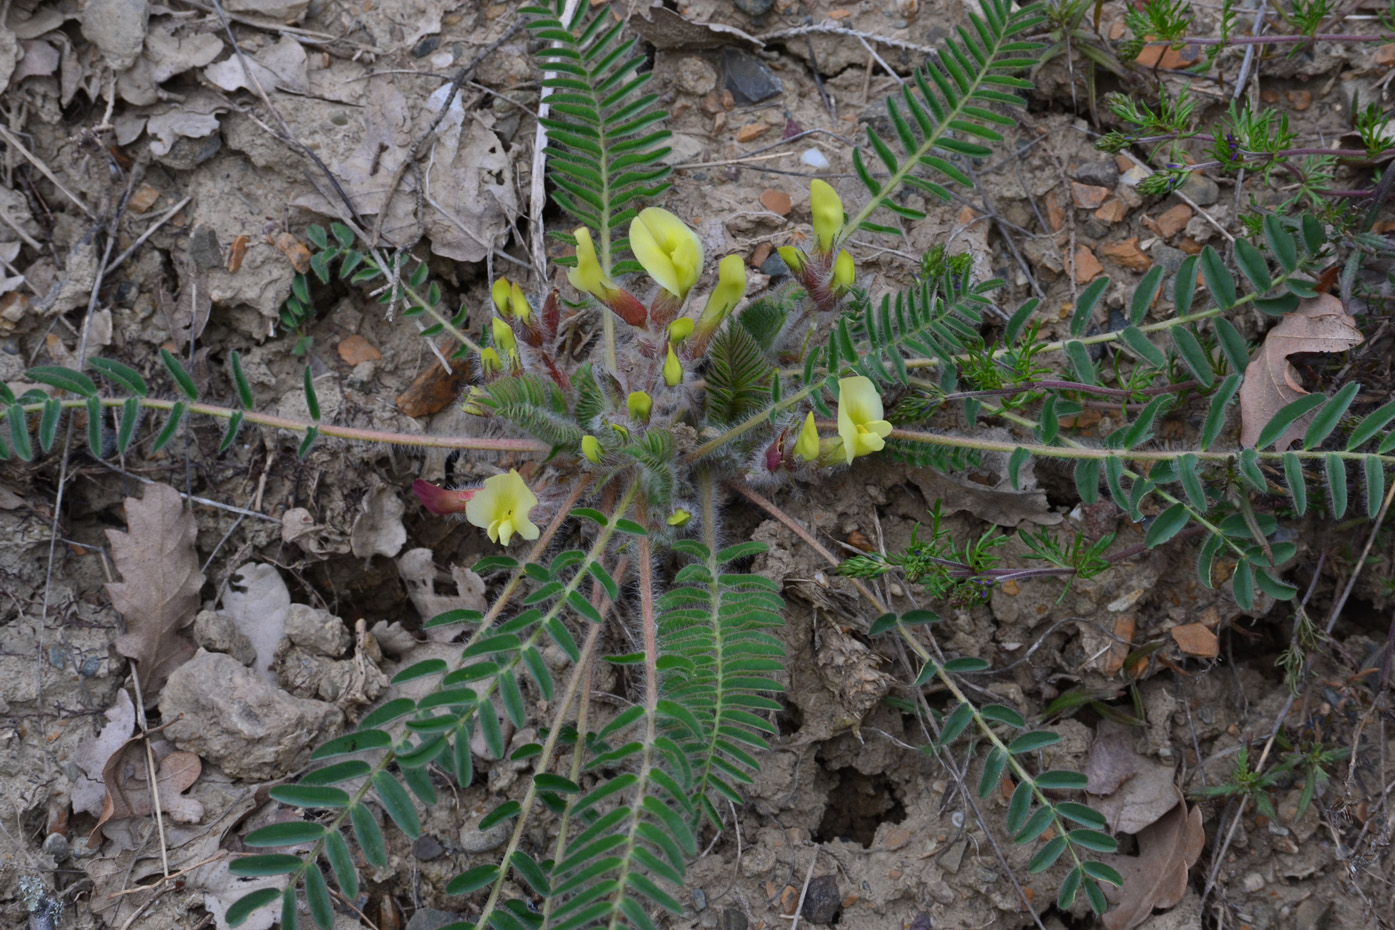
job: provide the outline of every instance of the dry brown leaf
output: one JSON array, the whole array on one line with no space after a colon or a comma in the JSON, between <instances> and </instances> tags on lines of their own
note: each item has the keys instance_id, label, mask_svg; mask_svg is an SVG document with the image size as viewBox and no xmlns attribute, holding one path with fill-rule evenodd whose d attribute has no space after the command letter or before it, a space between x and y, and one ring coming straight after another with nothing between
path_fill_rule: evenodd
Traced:
<instances>
[{"instance_id":1,"label":"dry brown leaf","mask_svg":"<svg viewBox=\"0 0 1395 930\"><path fill-rule=\"evenodd\" d=\"M1105 818L1109 832L1135 834L1152 824L1167 813L1175 802L1174 766L1134 751L1133 738L1125 728L1103 722L1084 770L1090 783L1087 788L1090 804Z\"/></svg>"},{"instance_id":2,"label":"dry brown leaf","mask_svg":"<svg viewBox=\"0 0 1395 930\"><path fill-rule=\"evenodd\" d=\"M1186 654L1203 658L1216 658L1218 654L1218 639L1215 633L1200 622L1173 627L1170 631L1172 637L1182 651Z\"/></svg>"},{"instance_id":3,"label":"dry brown leaf","mask_svg":"<svg viewBox=\"0 0 1395 930\"><path fill-rule=\"evenodd\" d=\"M1247 368L1239 394L1241 422L1241 446L1254 448L1262 430L1280 409L1308 393L1299 383L1297 370L1287 361L1290 356L1301 353L1334 353L1348 350L1364 341L1353 317L1347 313L1338 299L1329 294L1321 294L1316 298L1304 301L1267 334L1259 351ZM1313 413L1293 423L1275 445L1276 450L1285 451L1291 443L1303 435Z\"/></svg>"},{"instance_id":4,"label":"dry brown leaf","mask_svg":"<svg viewBox=\"0 0 1395 930\"><path fill-rule=\"evenodd\" d=\"M1167 814L1137 834L1139 856L1105 856L1104 861L1118 870L1124 880L1121 888L1105 885L1106 896L1117 906L1102 917L1106 930L1131 930L1144 922L1156 908L1170 908L1180 902L1186 893L1188 870L1197 861L1205 841L1200 807L1188 807L1180 792L1174 785L1175 804Z\"/></svg>"},{"instance_id":5,"label":"dry brown leaf","mask_svg":"<svg viewBox=\"0 0 1395 930\"><path fill-rule=\"evenodd\" d=\"M138 736L131 739L109 759L102 772L107 792L101 816L88 841L94 847L103 840L103 826L110 821L149 814L153 811L149 787L148 766L143 737ZM190 823L197 822L203 817L203 804L192 798L182 797L182 793L196 782L201 772L201 759L192 752L172 751L159 760L156 771L161 810L179 822Z\"/></svg>"},{"instance_id":6,"label":"dry brown leaf","mask_svg":"<svg viewBox=\"0 0 1395 930\"><path fill-rule=\"evenodd\" d=\"M191 624L199 607L199 593L204 581L195 550L196 523L185 507L177 491L163 484L147 485L143 498L127 498L125 503L128 531L107 530L115 566L124 581L106 584L109 597L126 622L126 631L114 642L118 652L137 663L145 702L152 703L171 672L194 655L195 647L180 631Z\"/></svg>"}]
</instances>

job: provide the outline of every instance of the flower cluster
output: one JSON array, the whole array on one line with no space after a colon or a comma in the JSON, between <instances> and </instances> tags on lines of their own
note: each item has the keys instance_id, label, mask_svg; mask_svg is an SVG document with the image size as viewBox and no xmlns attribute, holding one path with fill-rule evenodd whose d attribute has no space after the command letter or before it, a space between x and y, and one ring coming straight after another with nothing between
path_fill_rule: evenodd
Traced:
<instances>
[{"instance_id":1,"label":"flower cluster","mask_svg":"<svg viewBox=\"0 0 1395 930\"><path fill-rule=\"evenodd\" d=\"M489 385L502 378L548 378L565 393L573 392L572 377L582 378L597 401L581 421L579 438L564 440L556 451L605 476L633 464L635 444L652 428L667 428L687 410L687 394L682 389L688 368L705 355L712 340L744 297L748 280L743 257L729 254L717 262L717 279L698 314L684 314L690 293L703 277L705 253L700 237L675 215L660 208L646 208L633 217L628 230L631 251L655 288L647 303L611 276L588 228L575 229L576 263L567 276L570 283L630 327L622 333L614 368L577 370L570 377L563 369L556 346L562 299L554 287L537 311L518 284L500 276L490 291L494 310L478 360L482 384L472 388L464 409L481 416L490 416ZM805 417L788 458L783 435L765 456L772 473L788 460L792 467L833 466L881 450L890 431L875 384L864 376L839 380L837 435L822 436L812 412ZM540 533L530 516L540 501L516 470L486 479L479 488L449 490L418 480L413 487L423 505L434 514L463 513L468 522L487 531L491 540L507 547L513 539L536 540ZM846 226L841 200L829 184L815 179L811 191L814 237L810 253L786 246L779 251L818 309L831 309L853 284L855 271L851 255L837 248ZM669 527L683 527L691 518L690 511L674 503L663 520Z\"/></svg>"}]
</instances>

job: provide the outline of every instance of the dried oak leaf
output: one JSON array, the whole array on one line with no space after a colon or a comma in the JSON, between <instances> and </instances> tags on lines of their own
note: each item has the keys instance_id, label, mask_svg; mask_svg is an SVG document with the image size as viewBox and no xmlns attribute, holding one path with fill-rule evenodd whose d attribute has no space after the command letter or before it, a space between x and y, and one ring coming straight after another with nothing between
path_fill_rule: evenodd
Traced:
<instances>
[{"instance_id":1,"label":"dried oak leaf","mask_svg":"<svg viewBox=\"0 0 1395 930\"><path fill-rule=\"evenodd\" d=\"M199 593L204 581L194 546L196 534L195 522L175 490L165 485L148 485L143 498L127 498L125 503L128 531L107 530L114 564L124 581L106 584L109 597L126 622L126 631L115 640L117 651L135 662L140 672L143 698L151 704L169 675L195 653L194 644L180 632L192 623L199 608Z\"/></svg>"},{"instance_id":2,"label":"dried oak leaf","mask_svg":"<svg viewBox=\"0 0 1395 930\"><path fill-rule=\"evenodd\" d=\"M1173 787L1176 803L1167 814L1142 830L1136 836L1139 852L1138 856L1105 856L1104 861L1118 870L1123 879L1122 888L1104 885L1106 896L1117 906L1105 914L1102 922L1107 930L1131 930L1144 922L1156 908L1170 908L1179 903L1186 893L1188 870L1197 861L1205 841L1200 807L1188 807L1180 791Z\"/></svg>"},{"instance_id":3,"label":"dried oak leaf","mask_svg":"<svg viewBox=\"0 0 1395 930\"><path fill-rule=\"evenodd\" d=\"M89 837L89 844L94 847L103 840L103 826L110 821L131 817L148 815L153 811L143 735L131 739L109 759L103 770L103 778L107 791L100 819ZM156 774L161 810L177 822L194 823L202 819L204 808L198 800L181 795L196 782L201 772L201 760L195 753L172 750L158 762Z\"/></svg>"},{"instance_id":4,"label":"dried oak leaf","mask_svg":"<svg viewBox=\"0 0 1395 930\"><path fill-rule=\"evenodd\" d=\"M1287 361L1290 356L1302 353L1335 353L1347 350L1365 341L1353 317L1347 313L1338 299L1329 294L1321 294L1315 298L1303 301L1267 334L1259 351L1247 367L1239 395L1241 422L1241 446L1254 448L1262 430L1284 406L1309 393L1301 387L1296 369ZM1294 422L1278 440L1274 449L1284 452L1292 442L1302 437L1314 413Z\"/></svg>"}]
</instances>

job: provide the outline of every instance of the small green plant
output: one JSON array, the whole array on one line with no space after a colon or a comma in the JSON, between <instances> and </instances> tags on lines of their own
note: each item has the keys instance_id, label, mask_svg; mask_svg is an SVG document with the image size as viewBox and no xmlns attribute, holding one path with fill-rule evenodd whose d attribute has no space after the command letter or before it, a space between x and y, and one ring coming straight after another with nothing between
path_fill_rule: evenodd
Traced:
<instances>
[{"instance_id":1,"label":"small green plant","mask_svg":"<svg viewBox=\"0 0 1395 930\"><path fill-rule=\"evenodd\" d=\"M1279 818L1270 798L1270 791L1277 786L1284 772L1281 767L1275 767L1264 773L1255 772L1251 767L1248 747L1241 747L1238 751L1228 780L1218 785L1208 786L1199 791L1199 796L1204 798L1247 799L1262 815L1277 823Z\"/></svg>"}]
</instances>

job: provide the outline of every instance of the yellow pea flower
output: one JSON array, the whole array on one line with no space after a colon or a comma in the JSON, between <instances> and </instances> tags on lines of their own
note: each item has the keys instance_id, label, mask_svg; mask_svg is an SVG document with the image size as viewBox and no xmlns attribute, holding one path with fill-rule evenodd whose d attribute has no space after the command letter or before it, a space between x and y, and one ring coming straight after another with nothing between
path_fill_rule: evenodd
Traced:
<instances>
[{"instance_id":1,"label":"yellow pea flower","mask_svg":"<svg viewBox=\"0 0 1395 930\"><path fill-rule=\"evenodd\" d=\"M727 255L718 264L719 282L709 296L696 326L701 339L709 338L744 295L747 285L747 277L745 261L738 255Z\"/></svg>"},{"instance_id":2,"label":"yellow pea flower","mask_svg":"<svg viewBox=\"0 0 1395 930\"><path fill-rule=\"evenodd\" d=\"M883 419L883 407L880 395L871 379L864 376L840 379L839 388L838 430L841 437L847 463L851 464L855 457L881 451L884 446L884 439L893 429L892 425Z\"/></svg>"},{"instance_id":3,"label":"yellow pea flower","mask_svg":"<svg viewBox=\"0 0 1395 930\"><path fill-rule=\"evenodd\" d=\"M800 250L792 246L782 246L777 249L777 253L793 275L801 275L805 265L805 257Z\"/></svg>"},{"instance_id":4,"label":"yellow pea flower","mask_svg":"<svg viewBox=\"0 0 1395 930\"><path fill-rule=\"evenodd\" d=\"M615 290L615 285L605 274L601 268L589 229L585 227L578 227L573 234L577 241L576 248L577 266L568 272L568 281L578 290L589 294L603 302L607 300L609 294Z\"/></svg>"},{"instance_id":5,"label":"yellow pea flower","mask_svg":"<svg viewBox=\"0 0 1395 930\"><path fill-rule=\"evenodd\" d=\"M809 411L797 439L794 450L796 456L806 462L811 462L817 460L819 456L820 441L813 413Z\"/></svg>"},{"instance_id":6,"label":"yellow pea flower","mask_svg":"<svg viewBox=\"0 0 1395 930\"><path fill-rule=\"evenodd\" d=\"M681 344L693 333L695 323L692 319L684 317L673 321L668 328L668 340L671 345Z\"/></svg>"},{"instance_id":7,"label":"yellow pea flower","mask_svg":"<svg viewBox=\"0 0 1395 930\"><path fill-rule=\"evenodd\" d=\"M642 423L648 422L652 408L652 398L647 393L639 391L629 393L627 400L627 408L631 416L636 420Z\"/></svg>"},{"instance_id":8,"label":"yellow pea flower","mask_svg":"<svg viewBox=\"0 0 1395 930\"><path fill-rule=\"evenodd\" d=\"M599 441L593 436L588 434L583 436L581 442L581 447L583 454L587 460L594 464L598 464L601 462L602 452Z\"/></svg>"},{"instance_id":9,"label":"yellow pea flower","mask_svg":"<svg viewBox=\"0 0 1395 930\"><path fill-rule=\"evenodd\" d=\"M682 366L673 348L672 342L667 347L667 356L662 369L665 384L671 388L682 382L683 374Z\"/></svg>"},{"instance_id":10,"label":"yellow pea flower","mask_svg":"<svg viewBox=\"0 0 1395 930\"><path fill-rule=\"evenodd\" d=\"M517 349L515 336L512 329L507 322L495 316L492 321L492 333L494 344L502 354L508 356L511 360L517 358Z\"/></svg>"},{"instance_id":11,"label":"yellow pea flower","mask_svg":"<svg viewBox=\"0 0 1395 930\"><path fill-rule=\"evenodd\" d=\"M493 346L482 348L480 356L481 365L484 375L489 376L503 370L503 361Z\"/></svg>"},{"instance_id":12,"label":"yellow pea flower","mask_svg":"<svg viewBox=\"0 0 1395 930\"><path fill-rule=\"evenodd\" d=\"M515 534L526 540L536 540L541 532L529 519L530 512L538 504L538 499L515 469L504 475L497 475L487 479L466 505L466 518L473 525L486 529L491 540L507 547Z\"/></svg>"},{"instance_id":13,"label":"yellow pea flower","mask_svg":"<svg viewBox=\"0 0 1395 930\"><path fill-rule=\"evenodd\" d=\"M844 226L844 214L841 200L835 190L827 183L819 179L814 179L811 183L811 199L812 223L816 236L819 250L824 253L830 252L834 239Z\"/></svg>"},{"instance_id":14,"label":"yellow pea flower","mask_svg":"<svg viewBox=\"0 0 1395 930\"><path fill-rule=\"evenodd\" d=\"M681 301L699 278L703 264L703 248L699 237L675 215L660 208L651 207L643 210L632 220L629 228L630 246L637 260L654 281Z\"/></svg>"},{"instance_id":15,"label":"yellow pea flower","mask_svg":"<svg viewBox=\"0 0 1395 930\"><path fill-rule=\"evenodd\" d=\"M667 525L675 527L682 527L691 521L692 514L688 511L678 507L667 519Z\"/></svg>"},{"instance_id":16,"label":"yellow pea flower","mask_svg":"<svg viewBox=\"0 0 1395 930\"><path fill-rule=\"evenodd\" d=\"M491 291L491 298L500 316L506 319L515 316L526 325L531 322L531 307L518 284L502 276L494 282Z\"/></svg>"},{"instance_id":17,"label":"yellow pea flower","mask_svg":"<svg viewBox=\"0 0 1395 930\"><path fill-rule=\"evenodd\" d=\"M835 260L833 267L832 281L835 291L842 292L851 287L855 279L855 267L853 259L846 250L841 250Z\"/></svg>"}]
</instances>

